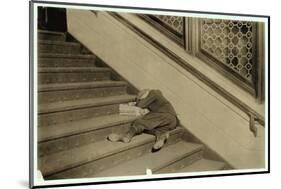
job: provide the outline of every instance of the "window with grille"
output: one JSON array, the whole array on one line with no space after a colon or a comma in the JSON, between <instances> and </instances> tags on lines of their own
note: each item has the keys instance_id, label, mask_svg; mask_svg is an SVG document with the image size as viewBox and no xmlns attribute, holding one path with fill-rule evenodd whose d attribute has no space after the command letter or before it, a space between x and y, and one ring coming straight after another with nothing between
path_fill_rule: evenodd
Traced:
<instances>
[{"instance_id":1,"label":"window with grille","mask_svg":"<svg viewBox=\"0 0 281 189\"><path fill-rule=\"evenodd\" d=\"M155 15L141 14L138 16L147 22L160 31L168 37L174 41L178 44L183 47L185 47L185 17L174 16L160 15Z\"/></svg>"},{"instance_id":2,"label":"window with grille","mask_svg":"<svg viewBox=\"0 0 281 189\"><path fill-rule=\"evenodd\" d=\"M193 55L199 58L238 85L262 101L264 94L264 86L263 82L264 78L263 73L263 29L262 24L257 22L219 19L209 19L185 17L161 15L138 15L144 20L180 45Z\"/></svg>"},{"instance_id":3,"label":"window with grille","mask_svg":"<svg viewBox=\"0 0 281 189\"><path fill-rule=\"evenodd\" d=\"M199 34L198 38L199 54L203 55L210 59L208 62L212 64L217 64L211 66L222 68L226 73L231 74L230 77L240 81L240 85L242 86L250 92L255 94L255 89L257 73L256 47L257 39L256 33L257 23L253 22L239 21L216 19L200 19L198 25L199 29Z\"/></svg>"},{"instance_id":4,"label":"window with grille","mask_svg":"<svg viewBox=\"0 0 281 189\"><path fill-rule=\"evenodd\" d=\"M155 15L153 16L163 22L166 26L170 28L176 32L182 35L183 35L184 31L184 17L172 16Z\"/></svg>"},{"instance_id":5,"label":"window with grille","mask_svg":"<svg viewBox=\"0 0 281 189\"><path fill-rule=\"evenodd\" d=\"M246 21L219 19L188 18L186 34L188 43L187 50L191 52L192 55L196 56L239 86L261 101L264 99L264 43L264 26L262 23Z\"/></svg>"}]
</instances>

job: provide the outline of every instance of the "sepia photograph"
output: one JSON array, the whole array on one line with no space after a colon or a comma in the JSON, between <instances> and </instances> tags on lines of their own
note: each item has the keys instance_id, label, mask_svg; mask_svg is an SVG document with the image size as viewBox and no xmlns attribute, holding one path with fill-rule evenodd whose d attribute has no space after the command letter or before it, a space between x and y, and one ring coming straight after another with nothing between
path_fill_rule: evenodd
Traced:
<instances>
[{"instance_id":1,"label":"sepia photograph","mask_svg":"<svg viewBox=\"0 0 281 189\"><path fill-rule=\"evenodd\" d=\"M68 3L30 1L30 85L31 89L30 122L30 187L51 186L65 186L77 184L90 184L187 178L244 174L269 173L269 56L269 16L204 12L132 7L125 7Z\"/></svg>"}]
</instances>

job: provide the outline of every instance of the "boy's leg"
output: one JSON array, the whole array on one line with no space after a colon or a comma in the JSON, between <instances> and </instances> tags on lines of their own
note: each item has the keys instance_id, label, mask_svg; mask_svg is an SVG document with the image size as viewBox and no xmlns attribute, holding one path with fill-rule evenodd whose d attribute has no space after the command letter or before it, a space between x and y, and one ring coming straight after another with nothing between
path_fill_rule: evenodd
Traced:
<instances>
[{"instance_id":1,"label":"boy's leg","mask_svg":"<svg viewBox=\"0 0 281 189\"><path fill-rule=\"evenodd\" d=\"M139 135L139 134L143 133L144 129L144 126L140 124L134 123L133 123L129 130L123 138L122 140L127 143L131 141L131 140L135 135Z\"/></svg>"},{"instance_id":2,"label":"boy's leg","mask_svg":"<svg viewBox=\"0 0 281 189\"><path fill-rule=\"evenodd\" d=\"M170 119L169 123L163 126L156 127L156 128L146 132L155 136L156 136L156 141L154 145L153 146L153 151L157 151L160 150L167 141L169 137L170 131L176 128L177 124L177 120L175 119Z\"/></svg>"},{"instance_id":3,"label":"boy's leg","mask_svg":"<svg viewBox=\"0 0 281 189\"><path fill-rule=\"evenodd\" d=\"M108 136L108 139L113 142L115 142L119 141L127 143L131 141L132 138L136 135L141 134L144 130L144 126L140 124L137 122L133 122L128 132L127 132L123 134L119 134L113 133Z\"/></svg>"},{"instance_id":4,"label":"boy's leg","mask_svg":"<svg viewBox=\"0 0 281 189\"><path fill-rule=\"evenodd\" d=\"M160 127L156 128L153 130L154 134L152 134L156 137L156 141L153 146L153 151L157 151L161 149L167 141L169 137L170 130L171 130L169 126L162 126L164 127Z\"/></svg>"}]
</instances>

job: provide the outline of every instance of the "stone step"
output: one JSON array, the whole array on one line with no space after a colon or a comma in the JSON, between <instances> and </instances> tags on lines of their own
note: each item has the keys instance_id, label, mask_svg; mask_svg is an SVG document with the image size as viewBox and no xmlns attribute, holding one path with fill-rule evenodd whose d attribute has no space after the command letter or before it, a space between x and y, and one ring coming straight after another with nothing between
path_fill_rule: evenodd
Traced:
<instances>
[{"instance_id":1,"label":"stone step","mask_svg":"<svg viewBox=\"0 0 281 189\"><path fill-rule=\"evenodd\" d=\"M39 68L38 71L38 83L41 84L61 83L80 82L100 81L103 80L110 80L111 75L111 71L109 68L95 67L91 68L89 67L60 67L56 68Z\"/></svg>"},{"instance_id":2,"label":"stone step","mask_svg":"<svg viewBox=\"0 0 281 189\"><path fill-rule=\"evenodd\" d=\"M178 170L176 170L177 173L192 172L197 172L210 171L223 170L225 167L225 163L217 161L205 159L201 159L188 166Z\"/></svg>"},{"instance_id":3,"label":"stone step","mask_svg":"<svg viewBox=\"0 0 281 189\"><path fill-rule=\"evenodd\" d=\"M83 145L102 140L105 140L109 133L116 133L126 132L129 128L132 121L137 118L134 116L121 116L118 114L112 114L114 115L109 115L80 120L71 122L42 127L38 127L38 152L40 157L44 155L51 154L62 150L66 150Z\"/></svg>"},{"instance_id":4,"label":"stone step","mask_svg":"<svg viewBox=\"0 0 281 189\"><path fill-rule=\"evenodd\" d=\"M119 112L119 103L126 103L134 100L136 96L132 95L118 95L120 96L104 97L100 98L84 99L64 101L59 102L47 103L40 104L38 108L38 122L39 126L44 126L62 123L94 117L113 114Z\"/></svg>"},{"instance_id":5,"label":"stone step","mask_svg":"<svg viewBox=\"0 0 281 189\"><path fill-rule=\"evenodd\" d=\"M146 169L150 169L153 173L182 159L190 155L201 157L202 150L203 146L198 144L185 142L181 141L162 149L158 152L154 153L149 153L145 155L127 162L120 164L116 166L97 173L97 174L87 176L93 178L98 177L121 176L127 176L146 175Z\"/></svg>"},{"instance_id":6,"label":"stone step","mask_svg":"<svg viewBox=\"0 0 281 189\"><path fill-rule=\"evenodd\" d=\"M92 55L80 54L65 54L47 53L40 53L38 57L38 66L41 67L91 67L95 66L96 56Z\"/></svg>"},{"instance_id":7,"label":"stone step","mask_svg":"<svg viewBox=\"0 0 281 189\"><path fill-rule=\"evenodd\" d=\"M93 82L85 82L69 83L47 84L43 84L39 85L38 92L38 102L41 103L53 102L69 100L88 99L86 98L102 97L122 95L126 94L127 90L127 82L121 81L95 81Z\"/></svg>"},{"instance_id":8,"label":"stone step","mask_svg":"<svg viewBox=\"0 0 281 189\"><path fill-rule=\"evenodd\" d=\"M39 40L38 43L38 52L41 53L53 53L70 54L79 54L80 52L81 47L79 43L71 42L56 41L46 40Z\"/></svg>"},{"instance_id":9,"label":"stone step","mask_svg":"<svg viewBox=\"0 0 281 189\"><path fill-rule=\"evenodd\" d=\"M65 33L61 32L50 31L44 30L39 30L38 33L38 40L45 40L60 41L64 41L66 40L66 36Z\"/></svg>"},{"instance_id":10,"label":"stone step","mask_svg":"<svg viewBox=\"0 0 281 189\"><path fill-rule=\"evenodd\" d=\"M94 174L103 170L133 159L142 156L143 154L150 153L153 144L155 140L154 136L146 134L140 134L142 135L135 136L130 143L112 142L105 140L98 142L93 143L65 151L60 152L39 158L39 168L43 175L45 179L53 179L76 178L85 178L86 176ZM179 141L181 137L182 131L181 127L173 130L167 144L164 148Z\"/></svg>"}]
</instances>

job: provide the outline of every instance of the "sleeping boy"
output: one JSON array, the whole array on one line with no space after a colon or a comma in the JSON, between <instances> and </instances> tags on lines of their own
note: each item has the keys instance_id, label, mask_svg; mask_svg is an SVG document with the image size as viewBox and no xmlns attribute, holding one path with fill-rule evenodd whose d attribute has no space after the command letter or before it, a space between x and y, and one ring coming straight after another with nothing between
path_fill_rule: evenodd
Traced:
<instances>
[{"instance_id":1,"label":"sleeping boy","mask_svg":"<svg viewBox=\"0 0 281 189\"><path fill-rule=\"evenodd\" d=\"M169 138L169 132L174 129L175 129L178 124L178 119L175 111L173 107L169 101L163 96L161 90L156 90L144 89L139 92L136 98L136 101L131 104L144 109L148 109L150 112L138 118L132 123L128 132L123 134L119 134L113 133L108 136L108 140L115 142L120 141L126 143L130 142L133 137L144 132L150 133L156 135L156 142L154 143L152 151L156 151L160 150Z\"/></svg>"}]
</instances>

